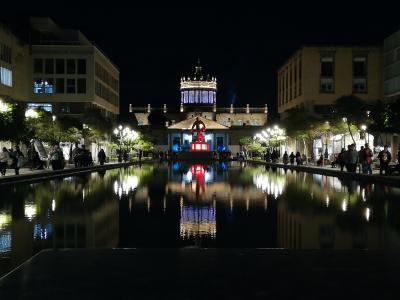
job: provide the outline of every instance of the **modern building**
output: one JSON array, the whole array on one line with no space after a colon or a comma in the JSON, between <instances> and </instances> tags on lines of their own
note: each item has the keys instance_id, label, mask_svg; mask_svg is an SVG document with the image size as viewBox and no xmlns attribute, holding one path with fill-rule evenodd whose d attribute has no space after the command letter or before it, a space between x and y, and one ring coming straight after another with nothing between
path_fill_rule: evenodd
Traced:
<instances>
[{"instance_id":1,"label":"modern building","mask_svg":"<svg viewBox=\"0 0 400 300\"><path fill-rule=\"evenodd\" d=\"M55 114L64 114L77 115L82 114L87 107L94 106L101 109L107 117L114 117L119 114L119 70L115 65L94 42L89 41L79 30L72 30L62 29L49 18L31 18L31 30L32 74L32 90L29 101L35 104L50 108Z\"/></svg>"},{"instance_id":2,"label":"modern building","mask_svg":"<svg viewBox=\"0 0 400 300\"><path fill-rule=\"evenodd\" d=\"M12 26L0 25L0 32L0 97L6 100L27 102L30 108L41 108L57 115L64 114L79 116L89 107L96 107L101 109L105 116L115 118L119 113L119 70L115 65L94 42L90 41L78 30L71 30L61 28L49 18L30 18L26 25L23 21L16 31L9 30Z\"/></svg>"},{"instance_id":3,"label":"modern building","mask_svg":"<svg viewBox=\"0 0 400 300\"><path fill-rule=\"evenodd\" d=\"M239 139L245 136L252 136L258 131L265 126L267 122L268 111L267 104L263 107L254 108L247 104L246 107L234 107L233 104L229 107L217 107L217 78L204 74L199 61L193 75L182 77L180 81L180 103L173 109L168 108L166 104L159 108L154 108L149 103L147 107L133 107L131 104L129 109L133 122L143 131L147 131L157 139L156 148L160 150L185 151L189 151L189 145L192 141L191 126L197 117L204 122L207 128L205 138L210 147L210 151L217 151L230 150L233 154L240 150L239 143ZM165 127L161 129L152 129L151 118L151 114L156 114L158 120L163 119L165 123Z\"/></svg>"},{"instance_id":4,"label":"modern building","mask_svg":"<svg viewBox=\"0 0 400 300\"><path fill-rule=\"evenodd\" d=\"M390 100L400 98L400 30L385 39L384 42L384 50L383 48L384 56L384 96Z\"/></svg>"},{"instance_id":5,"label":"modern building","mask_svg":"<svg viewBox=\"0 0 400 300\"><path fill-rule=\"evenodd\" d=\"M383 98L382 70L383 63L382 48L375 46L303 46L292 55L282 66L278 71L278 111L283 119L288 110L304 106L309 111L318 115L326 115L332 113L334 104L337 99L343 96L354 95L366 101L371 101L378 100Z\"/></svg>"}]
</instances>

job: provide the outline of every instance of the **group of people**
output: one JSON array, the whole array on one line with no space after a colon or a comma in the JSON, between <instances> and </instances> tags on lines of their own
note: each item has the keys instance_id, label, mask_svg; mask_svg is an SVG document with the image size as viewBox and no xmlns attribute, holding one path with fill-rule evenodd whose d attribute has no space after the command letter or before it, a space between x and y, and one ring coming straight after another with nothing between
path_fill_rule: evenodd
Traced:
<instances>
[{"instance_id":1,"label":"group of people","mask_svg":"<svg viewBox=\"0 0 400 300\"><path fill-rule=\"evenodd\" d=\"M3 147L1 152L0 153L0 172L2 176L5 176L7 168L14 169L15 171L15 175L18 175L23 162L22 159L24 156L19 147L20 146L16 146L15 149L11 148L12 149L8 149L5 147Z\"/></svg>"},{"instance_id":2,"label":"group of people","mask_svg":"<svg viewBox=\"0 0 400 300\"><path fill-rule=\"evenodd\" d=\"M295 155L292 151L290 155L288 155L287 151L285 151L283 157L283 162L285 165L289 163L289 161L292 166L296 162L297 165L301 165L305 162L307 162L307 159L304 153L302 156L298 150L296 153Z\"/></svg>"},{"instance_id":3,"label":"group of people","mask_svg":"<svg viewBox=\"0 0 400 300\"><path fill-rule=\"evenodd\" d=\"M364 174L372 174L373 166L373 152L367 142L364 147L363 145L358 152L356 149L356 145L354 144L349 145L346 151L344 147L331 164L332 168L339 164L342 172L345 167L348 172L357 172L357 166L360 166L360 172ZM392 156L387 146L384 146L384 149L380 151L377 157L379 161L379 165L380 175L384 174L387 175L392 172L389 169L389 165L392 160ZM398 162L400 162L400 150L397 156Z\"/></svg>"}]
</instances>

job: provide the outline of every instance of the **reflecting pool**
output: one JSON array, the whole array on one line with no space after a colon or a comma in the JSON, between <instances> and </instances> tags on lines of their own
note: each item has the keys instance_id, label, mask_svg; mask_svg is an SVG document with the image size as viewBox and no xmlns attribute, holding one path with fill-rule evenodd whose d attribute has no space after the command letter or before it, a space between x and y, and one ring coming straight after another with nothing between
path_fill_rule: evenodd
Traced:
<instances>
[{"instance_id":1,"label":"reflecting pool","mask_svg":"<svg viewBox=\"0 0 400 300\"><path fill-rule=\"evenodd\" d=\"M400 189L395 187L344 180L333 177L280 169L272 169L233 162L209 165L176 163L172 164L149 164L66 178L0 188L0 275L4 274L42 249L47 248L178 247L196 246L201 247L280 248L305 249L400 249Z\"/></svg>"}]
</instances>

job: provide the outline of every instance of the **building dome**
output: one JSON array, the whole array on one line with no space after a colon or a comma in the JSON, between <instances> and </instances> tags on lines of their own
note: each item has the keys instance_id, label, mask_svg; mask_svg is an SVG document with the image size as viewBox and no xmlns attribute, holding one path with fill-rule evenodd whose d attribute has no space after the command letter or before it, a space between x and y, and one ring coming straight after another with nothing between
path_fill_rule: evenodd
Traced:
<instances>
[{"instance_id":1,"label":"building dome","mask_svg":"<svg viewBox=\"0 0 400 300\"><path fill-rule=\"evenodd\" d=\"M211 77L208 75L203 75L199 59L197 66L195 68L195 74L191 77L182 77L180 85L181 99L181 105L212 105L216 104L217 81L215 77Z\"/></svg>"}]
</instances>

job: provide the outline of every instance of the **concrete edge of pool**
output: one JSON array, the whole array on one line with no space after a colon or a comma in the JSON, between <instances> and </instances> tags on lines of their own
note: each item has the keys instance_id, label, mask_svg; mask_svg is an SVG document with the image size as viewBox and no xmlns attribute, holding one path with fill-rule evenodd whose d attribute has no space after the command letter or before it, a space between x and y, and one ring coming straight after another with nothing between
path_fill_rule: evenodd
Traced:
<instances>
[{"instance_id":1,"label":"concrete edge of pool","mask_svg":"<svg viewBox=\"0 0 400 300\"><path fill-rule=\"evenodd\" d=\"M65 177L72 176L89 173L130 166L142 164L151 164L155 162L155 160L144 160L140 161L136 161L124 163L114 163L103 165L97 165L89 167L77 168L72 168L60 170L43 170L39 172L30 174L12 175L13 176L0 177L0 187L3 186L15 184L28 183Z\"/></svg>"},{"instance_id":2,"label":"concrete edge of pool","mask_svg":"<svg viewBox=\"0 0 400 300\"><path fill-rule=\"evenodd\" d=\"M388 184L391 185L400 186L400 175L389 176L373 174L374 175L367 175L367 174L343 172L338 169L333 168L329 169L324 168L315 166L303 165L286 165L279 163L272 163L261 161L245 160L245 162L256 165L264 165L268 167L299 171L304 172L323 175L338 177L359 181Z\"/></svg>"},{"instance_id":3,"label":"concrete edge of pool","mask_svg":"<svg viewBox=\"0 0 400 300\"><path fill-rule=\"evenodd\" d=\"M355 250L294 250L272 249L207 249L185 248L179 249L170 248L166 249L142 249L44 250L0 280L0 299L7 299L87 299L111 297L118 299L260 299L336 299L340 297L359 299L363 297L370 299L393 299L397 292L400 269L400 257L394 252Z\"/></svg>"}]
</instances>

